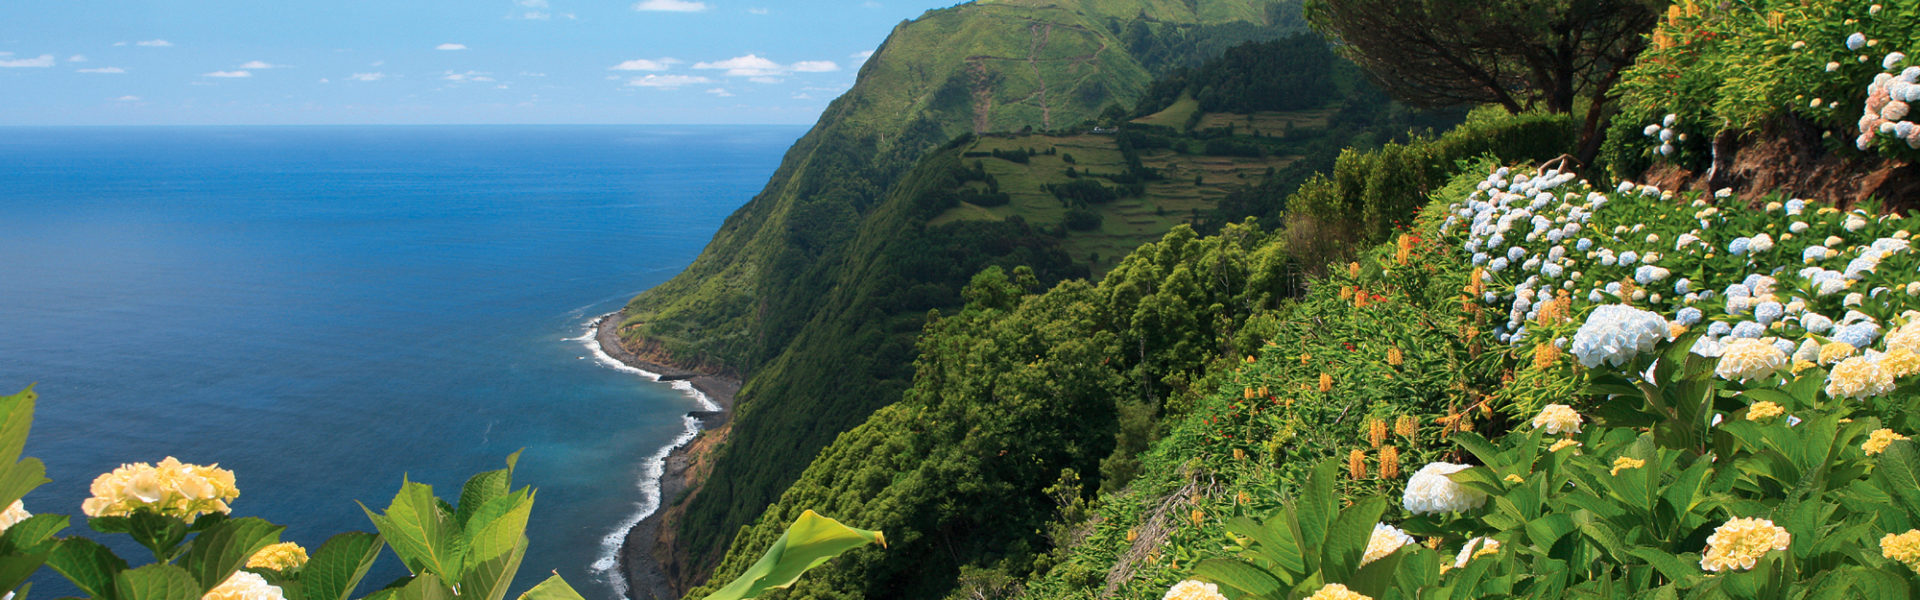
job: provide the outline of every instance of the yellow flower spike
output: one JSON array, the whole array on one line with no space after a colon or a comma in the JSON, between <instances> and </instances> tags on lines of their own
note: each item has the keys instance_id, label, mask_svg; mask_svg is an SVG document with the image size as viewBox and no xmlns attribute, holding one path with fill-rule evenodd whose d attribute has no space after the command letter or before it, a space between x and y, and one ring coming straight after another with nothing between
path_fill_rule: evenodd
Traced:
<instances>
[{"instance_id":1,"label":"yellow flower spike","mask_svg":"<svg viewBox=\"0 0 1920 600\"><path fill-rule=\"evenodd\" d=\"M1332 390L1333 379L1329 373L1322 372L1319 376L1318 388L1320 392L1328 392Z\"/></svg>"},{"instance_id":2,"label":"yellow flower spike","mask_svg":"<svg viewBox=\"0 0 1920 600\"><path fill-rule=\"evenodd\" d=\"M1374 448L1378 449L1385 440L1387 432L1387 425L1384 420L1377 418L1369 418L1367 421L1367 434L1370 445Z\"/></svg>"},{"instance_id":3,"label":"yellow flower spike","mask_svg":"<svg viewBox=\"0 0 1920 600\"><path fill-rule=\"evenodd\" d=\"M1616 476L1623 470L1641 468L1646 464L1644 460L1624 456L1616 458L1610 471L1610 475Z\"/></svg>"},{"instance_id":4,"label":"yellow flower spike","mask_svg":"<svg viewBox=\"0 0 1920 600\"><path fill-rule=\"evenodd\" d=\"M1350 278L1358 278L1360 274L1360 264L1357 262L1350 262L1348 265L1348 270Z\"/></svg>"},{"instance_id":5,"label":"yellow flower spike","mask_svg":"<svg viewBox=\"0 0 1920 600\"><path fill-rule=\"evenodd\" d=\"M1516 474L1508 474L1502 479L1505 481L1516 484L1521 484L1525 482L1524 478Z\"/></svg>"},{"instance_id":6,"label":"yellow flower spike","mask_svg":"<svg viewBox=\"0 0 1920 600\"><path fill-rule=\"evenodd\" d=\"M1381 476L1386 479L1398 479L1400 472L1399 453L1396 447L1390 445L1384 447L1379 450L1379 461Z\"/></svg>"},{"instance_id":7,"label":"yellow flower spike","mask_svg":"<svg viewBox=\"0 0 1920 600\"><path fill-rule=\"evenodd\" d=\"M1137 540L1138 536L1137 528L1131 528L1127 531L1126 538L1126 542L1133 542Z\"/></svg>"},{"instance_id":8,"label":"yellow flower spike","mask_svg":"<svg viewBox=\"0 0 1920 600\"><path fill-rule=\"evenodd\" d=\"M1885 451L1894 441L1910 439L1889 429L1882 428L1871 432L1869 440L1862 444L1861 449L1869 456L1877 455Z\"/></svg>"},{"instance_id":9,"label":"yellow flower spike","mask_svg":"<svg viewBox=\"0 0 1920 600\"><path fill-rule=\"evenodd\" d=\"M1205 513L1200 509L1196 508L1191 511L1190 517L1192 522L1195 526L1201 525L1205 519Z\"/></svg>"},{"instance_id":10,"label":"yellow flower spike","mask_svg":"<svg viewBox=\"0 0 1920 600\"><path fill-rule=\"evenodd\" d=\"M1531 365L1537 370L1545 370L1551 368L1561 356L1561 352L1559 348L1550 342L1543 342L1536 345Z\"/></svg>"},{"instance_id":11,"label":"yellow flower spike","mask_svg":"<svg viewBox=\"0 0 1920 600\"><path fill-rule=\"evenodd\" d=\"M1348 460L1348 466L1350 478L1354 480L1361 480L1366 478L1368 474L1368 469L1366 463L1366 455L1365 451L1358 449L1354 449L1349 453Z\"/></svg>"},{"instance_id":12,"label":"yellow flower spike","mask_svg":"<svg viewBox=\"0 0 1920 600\"><path fill-rule=\"evenodd\" d=\"M1418 420L1410 415L1401 415L1396 420L1394 429L1397 435L1410 438L1415 436L1418 431Z\"/></svg>"},{"instance_id":13,"label":"yellow flower spike","mask_svg":"<svg viewBox=\"0 0 1920 600\"><path fill-rule=\"evenodd\" d=\"M1404 357L1400 349L1396 348L1389 348L1387 355L1387 363L1391 366L1398 366L1402 365L1404 361Z\"/></svg>"}]
</instances>

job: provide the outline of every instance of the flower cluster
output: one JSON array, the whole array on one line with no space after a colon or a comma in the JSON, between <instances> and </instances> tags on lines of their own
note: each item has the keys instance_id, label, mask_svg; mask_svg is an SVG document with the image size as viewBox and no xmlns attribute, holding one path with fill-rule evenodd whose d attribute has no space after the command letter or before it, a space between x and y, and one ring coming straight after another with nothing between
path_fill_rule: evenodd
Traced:
<instances>
[{"instance_id":1,"label":"flower cluster","mask_svg":"<svg viewBox=\"0 0 1920 600\"><path fill-rule=\"evenodd\" d=\"M1415 543L1414 539L1401 529L1384 523L1376 523L1363 556L1361 564L1365 565L1390 555L1401 547Z\"/></svg>"},{"instance_id":2,"label":"flower cluster","mask_svg":"<svg viewBox=\"0 0 1920 600\"><path fill-rule=\"evenodd\" d=\"M1327 584L1305 600L1373 600L1373 598L1353 591L1341 584Z\"/></svg>"},{"instance_id":3,"label":"flower cluster","mask_svg":"<svg viewBox=\"0 0 1920 600\"><path fill-rule=\"evenodd\" d=\"M1857 147L1864 151L1872 149L1875 138L1883 136L1890 137L1896 142L1904 142L1909 148L1920 149L1920 125L1909 119L1920 117L1911 113L1911 104L1920 101L1920 66L1910 66L1894 71L1907 62L1907 56L1900 52L1892 52L1882 57L1881 66L1888 71L1878 74L1867 88L1867 98L1857 125L1860 132L1856 140ZM1850 35L1849 48L1855 46ZM1851 34L1865 39L1860 33Z\"/></svg>"},{"instance_id":4,"label":"flower cluster","mask_svg":"<svg viewBox=\"0 0 1920 600\"><path fill-rule=\"evenodd\" d=\"M0 533L16 524L33 516L24 507L23 501L17 499L3 511L0 511Z\"/></svg>"},{"instance_id":5,"label":"flower cluster","mask_svg":"<svg viewBox=\"0 0 1920 600\"><path fill-rule=\"evenodd\" d=\"M1604 363L1614 367L1622 366L1641 353L1651 350L1655 344L1668 338L1670 331L1667 321L1656 313L1623 305L1607 305L1595 310L1573 337L1572 350L1582 365L1592 369Z\"/></svg>"},{"instance_id":6,"label":"flower cluster","mask_svg":"<svg viewBox=\"0 0 1920 600\"><path fill-rule=\"evenodd\" d=\"M145 463L126 464L96 478L91 485L92 496L83 502L82 511L90 517L127 516L142 507L191 522L200 515L217 512L225 514L231 510L227 504L239 496L233 473L216 465L205 466L182 463L173 457L168 457L156 465Z\"/></svg>"},{"instance_id":7,"label":"flower cluster","mask_svg":"<svg viewBox=\"0 0 1920 600\"><path fill-rule=\"evenodd\" d=\"M1716 375L1723 379L1744 382L1769 378L1788 366L1788 355L1776 345L1758 339L1740 338L1727 345L1716 368Z\"/></svg>"},{"instance_id":8,"label":"flower cluster","mask_svg":"<svg viewBox=\"0 0 1920 600\"><path fill-rule=\"evenodd\" d=\"M1543 429L1549 434L1558 435L1562 434L1581 433L1582 416L1567 405L1557 404L1547 404L1531 422L1532 426L1537 429Z\"/></svg>"},{"instance_id":9,"label":"flower cluster","mask_svg":"<svg viewBox=\"0 0 1920 600\"><path fill-rule=\"evenodd\" d=\"M1760 557L1770 551L1785 551L1792 537L1784 528L1776 526L1770 520L1755 518L1733 518L1717 528L1707 541L1708 545L1700 563L1702 569L1714 572L1730 569L1749 570L1753 568Z\"/></svg>"},{"instance_id":10,"label":"flower cluster","mask_svg":"<svg viewBox=\"0 0 1920 600\"><path fill-rule=\"evenodd\" d=\"M1895 441L1910 439L1889 429L1881 428L1870 433L1868 441L1864 442L1861 447L1864 452L1870 456L1882 453Z\"/></svg>"},{"instance_id":11,"label":"flower cluster","mask_svg":"<svg viewBox=\"0 0 1920 600\"><path fill-rule=\"evenodd\" d=\"M1686 134L1674 130L1678 123L1678 115L1670 113L1664 117L1660 123L1650 124L1643 129L1643 133L1646 137L1653 138L1660 142L1659 146L1655 148L1654 153L1661 157L1671 157L1676 151L1674 142L1684 142L1687 138Z\"/></svg>"},{"instance_id":12,"label":"flower cluster","mask_svg":"<svg viewBox=\"0 0 1920 600\"><path fill-rule=\"evenodd\" d=\"M290 542L283 542L267 546L258 551L249 558L245 566L254 569L266 569L280 571L289 571L297 569L305 565L309 558L307 551L296 543Z\"/></svg>"},{"instance_id":13,"label":"flower cluster","mask_svg":"<svg viewBox=\"0 0 1920 600\"><path fill-rule=\"evenodd\" d=\"M1408 479L1403 498L1403 507L1410 512L1417 514L1431 514L1468 511L1482 507L1487 500L1486 494L1463 486L1452 480L1449 475L1471 468L1469 465L1439 462L1434 462L1423 467Z\"/></svg>"},{"instance_id":14,"label":"flower cluster","mask_svg":"<svg viewBox=\"0 0 1920 600\"><path fill-rule=\"evenodd\" d=\"M236 571L227 579L204 595L201 600L284 600L283 590L279 587L269 584L261 575L243 570Z\"/></svg>"},{"instance_id":15,"label":"flower cluster","mask_svg":"<svg viewBox=\"0 0 1920 600\"><path fill-rule=\"evenodd\" d=\"M1900 562L1908 566L1910 570L1920 572L1920 529L1911 529L1904 533L1898 534L1888 533L1880 539L1880 546L1884 557Z\"/></svg>"},{"instance_id":16,"label":"flower cluster","mask_svg":"<svg viewBox=\"0 0 1920 600\"><path fill-rule=\"evenodd\" d=\"M1216 584L1199 582L1195 580L1183 580L1170 588L1161 600L1226 600L1224 595L1220 593Z\"/></svg>"}]
</instances>

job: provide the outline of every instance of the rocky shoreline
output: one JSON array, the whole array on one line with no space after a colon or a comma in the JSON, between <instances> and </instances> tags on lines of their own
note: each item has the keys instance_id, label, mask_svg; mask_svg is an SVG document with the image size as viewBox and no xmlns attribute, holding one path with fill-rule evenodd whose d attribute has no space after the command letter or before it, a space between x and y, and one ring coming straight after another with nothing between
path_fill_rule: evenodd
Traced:
<instances>
[{"instance_id":1,"label":"rocky shoreline","mask_svg":"<svg viewBox=\"0 0 1920 600\"><path fill-rule=\"evenodd\" d=\"M718 444L706 438L708 432L723 433L733 414L734 398L741 384L737 379L696 372L643 359L632 352L621 341L616 330L625 317L624 310L603 316L595 324L595 336L603 352L626 365L660 375L658 381L686 381L719 407L719 411L692 411L687 414L700 422L701 437L672 449L667 456L659 484L660 502L655 511L628 530L620 550L620 571L627 584L627 597L633 600L677 600L678 596L658 559L661 523L671 505L686 493L694 478L688 471Z\"/></svg>"}]
</instances>

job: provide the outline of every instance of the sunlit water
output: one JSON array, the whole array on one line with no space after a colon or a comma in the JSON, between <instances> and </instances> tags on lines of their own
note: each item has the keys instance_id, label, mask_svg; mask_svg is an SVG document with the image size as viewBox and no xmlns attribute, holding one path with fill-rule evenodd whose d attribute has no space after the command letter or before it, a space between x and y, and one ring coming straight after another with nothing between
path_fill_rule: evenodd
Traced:
<instances>
[{"instance_id":1,"label":"sunlit water","mask_svg":"<svg viewBox=\"0 0 1920 600\"><path fill-rule=\"evenodd\" d=\"M728 215L764 184L799 127L632 127L111 128L0 129L0 389L9 393L36 381L42 400L26 453L45 460L53 482L26 497L31 512L76 514L92 477L125 462L177 458L234 469L241 492L234 511L289 526L283 537L314 549L333 532L374 529L355 501L383 509L404 477L429 484L451 501L468 474L500 467L509 453L524 448L515 482L538 488L529 550L514 593L556 570L592 599L615 596L609 560L615 533L648 506L645 460L685 431L682 415L701 406L687 393L596 361L584 335L588 321L684 268ZM405 573L389 550L368 578L362 593ZM35 578L35 597L73 593L48 569ZM122 545L115 546L136 565L149 561Z\"/></svg>"}]
</instances>

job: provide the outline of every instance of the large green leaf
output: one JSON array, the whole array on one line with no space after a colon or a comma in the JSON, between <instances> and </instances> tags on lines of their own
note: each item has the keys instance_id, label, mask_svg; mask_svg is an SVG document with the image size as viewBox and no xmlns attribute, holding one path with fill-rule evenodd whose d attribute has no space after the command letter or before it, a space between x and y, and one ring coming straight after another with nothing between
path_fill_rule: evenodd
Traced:
<instances>
[{"instance_id":1,"label":"large green leaf","mask_svg":"<svg viewBox=\"0 0 1920 600\"><path fill-rule=\"evenodd\" d=\"M227 520L196 537L181 563L203 588L209 589L223 582L235 571L244 566L248 559L264 547L278 542L280 534L285 528L254 517Z\"/></svg>"},{"instance_id":2,"label":"large green leaf","mask_svg":"<svg viewBox=\"0 0 1920 600\"><path fill-rule=\"evenodd\" d=\"M116 575L127 568L127 563L115 555L107 548L89 539L74 537L61 540L54 548L48 559L48 565L71 581L75 586L95 598L106 600L115 600L117 596L114 582Z\"/></svg>"},{"instance_id":3,"label":"large green leaf","mask_svg":"<svg viewBox=\"0 0 1920 600\"><path fill-rule=\"evenodd\" d=\"M120 600L199 600L205 590L195 582L193 576L180 567L167 564L151 564L137 568L120 572L115 578L115 589Z\"/></svg>"},{"instance_id":4,"label":"large green leaf","mask_svg":"<svg viewBox=\"0 0 1920 600\"><path fill-rule=\"evenodd\" d=\"M873 543L885 544L882 532L856 529L807 510L779 537L759 560L731 583L710 595L704 600L740 600L757 597L766 591L790 586L806 571L846 551Z\"/></svg>"},{"instance_id":5,"label":"large green leaf","mask_svg":"<svg viewBox=\"0 0 1920 600\"><path fill-rule=\"evenodd\" d=\"M524 489L519 492L493 499L486 507L476 512L464 528L467 535L468 559L470 563L488 561L508 553L520 544L535 500L530 491Z\"/></svg>"},{"instance_id":6,"label":"large green leaf","mask_svg":"<svg viewBox=\"0 0 1920 600\"><path fill-rule=\"evenodd\" d=\"M14 395L0 396L0 468L13 465L22 454L34 414L37 394L30 385L29 387ZM4 499L8 505L19 497Z\"/></svg>"},{"instance_id":7,"label":"large green leaf","mask_svg":"<svg viewBox=\"0 0 1920 600\"><path fill-rule=\"evenodd\" d=\"M50 514L43 514L30 517L5 529L4 534L0 534L0 554L31 553L50 551L52 545L58 542L52 536L70 525L70 518L64 515Z\"/></svg>"},{"instance_id":8,"label":"large green leaf","mask_svg":"<svg viewBox=\"0 0 1920 600\"><path fill-rule=\"evenodd\" d=\"M581 595L567 584L559 575L555 574L522 594L518 600L584 600Z\"/></svg>"},{"instance_id":9,"label":"large green leaf","mask_svg":"<svg viewBox=\"0 0 1920 600\"><path fill-rule=\"evenodd\" d=\"M1194 577L1202 581L1214 583L1237 592L1234 596L1243 599L1277 597L1288 588L1286 584L1266 571L1241 561L1230 559L1211 559L1200 562L1194 569Z\"/></svg>"},{"instance_id":10,"label":"large green leaf","mask_svg":"<svg viewBox=\"0 0 1920 600\"><path fill-rule=\"evenodd\" d=\"M392 597L396 600L453 600L455 595L438 577L431 573L424 573L415 577L406 585L397 591Z\"/></svg>"},{"instance_id":11,"label":"large green leaf","mask_svg":"<svg viewBox=\"0 0 1920 600\"><path fill-rule=\"evenodd\" d=\"M139 543L153 552L158 562L169 562L178 555L182 543L189 533L189 525L178 518L162 515L150 509L140 508L128 516L129 534Z\"/></svg>"},{"instance_id":12,"label":"large green leaf","mask_svg":"<svg viewBox=\"0 0 1920 600\"><path fill-rule=\"evenodd\" d=\"M1386 507L1385 499L1375 496L1361 501L1341 512L1334 522L1322 547L1321 571L1325 574L1325 579L1332 582L1347 581L1359 568L1374 529Z\"/></svg>"},{"instance_id":13,"label":"large green leaf","mask_svg":"<svg viewBox=\"0 0 1920 600\"><path fill-rule=\"evenodd\" d=\"M471 598L483 600L501 600L506 594L525 555L527 540L526 536L521 536L516 546L493 558L478 562L470 561L465 573L459 583L459 595L463 598Z\"/></svg>"},{"instance_id":14,"label":"large green leaf","mask_svg":"<svg viewBox=\"0 0 1920 600\"><path fill-rule=\"evenodd\" d=\"M454 517L433 495L431 486L405 481L384 514L379 516L362 506L387 542L413 573L430 572L453 579L459 575L466 550L465 543Z\"/></svg>"},{"instance_id":15,"label":"large green leaf","mask_svg":"<svg viewBox=\"0 0 1920 600\"><path fill-rule=\"evenodd\" d=\"M1337 496L1334 491L1334 483L1338 475L1339 465L1330 459L1316 466L1300 495L1295 501L1294 511L1300 535L1299 541L1307 561L1306 572L1321 570L1321 558L1324 554L1312 550L1322 548L1337 512Z\"/></svg>"},{"instance_id":16,"label":"large green leaf","mask_svg":"<svg viewBox=\"0 0 1920 600\"><path fill-rule=\"evenodd\" d=\"M378 556L385 544L379 535L356 531L338 534L327 540L313 555L301 573L301 596L294 600L347 600Z\"/></svg>"},{"instance_id":17,"label":"large green leaf","mask_svg":"<svg viewBox=\"0 0 1920 600\"><path fill-rule=\"evenodd\" d=\"M464 529L467 525L470 519L479 508L499 497L506 495L511 490L511 477L521 451L517 451L506 458L507 468L477 473L464 484L455 517Z\"/></svg>"}]
</instances>

